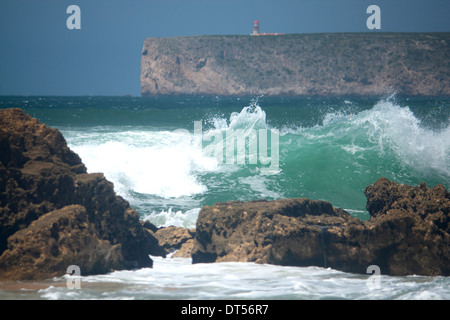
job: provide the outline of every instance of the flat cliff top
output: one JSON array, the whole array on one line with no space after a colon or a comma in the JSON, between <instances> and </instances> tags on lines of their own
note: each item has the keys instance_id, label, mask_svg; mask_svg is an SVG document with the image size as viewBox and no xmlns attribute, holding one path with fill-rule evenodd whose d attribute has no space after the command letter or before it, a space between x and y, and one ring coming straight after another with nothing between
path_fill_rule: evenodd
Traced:
<instances>
[{"instance_id":1,"label":"flat cliff top","mask_svg":"<svg viewBox=\"0 0 450 320\"><path fill-rule=\"evenodd\" d=\"M187 94L196 95L312 95L377 95L395 92L410 95L450 95L450 33L326 33L322 34L292 34L273 36L250 36L236 35L173 37L169 38L147 38L143 45L141 65L141 92L143 96Z\"/></svg>"}]
</instances>

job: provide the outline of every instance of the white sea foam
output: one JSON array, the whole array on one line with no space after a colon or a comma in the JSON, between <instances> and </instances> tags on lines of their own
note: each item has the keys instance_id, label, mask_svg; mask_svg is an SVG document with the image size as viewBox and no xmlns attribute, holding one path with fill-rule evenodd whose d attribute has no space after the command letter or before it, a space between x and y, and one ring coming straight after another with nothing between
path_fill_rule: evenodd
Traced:
<instances>
[{"instance_id":1,"label":"white sea foam","mask_svg":"<svg viewBox=\"0 0 450 320\"><path fill-rule=\"evenodd\" d=\"M251 190L258 194L258 197L266 199L279 199L284 197L281 194L274 191L268 189L268 185L267 187L268 182L267 178L263 175L254 175L256 176L243 177L239 178L239 183L248 185Z\"/></svg>"},{"instance_id":2,"label":"white sea foam","mask_svg":"<svg viewBox=\"0 0 450 320\"><path fill-rule=\"evenodd\" d=\"M371 141L378 144L381 152L388 148L394 152L402 163L422 172L427 172L431 170L438 172L447 179L450 178L450 125L443 130L437 131L422 126L421 122L408 107L401 107L388 100L383 100L378 103L370 110L362 112L351 121L356 125L366 127L368 131L368 136Z\"/></svg>"},{"instance_id":3,"label":"white sea foam","mask_svg":"<svg viewBox=\"0 0 450 320\"><path fill-rule=\"evenodd\" d=\"M209 141L204 148L204 153L215 157L220 163L244 165L247 164L255 165L256 164L260 165L258 172L264 175L272 175L280 172L279 163L279 133L278 129L271 129L267 126L266 119L266 113L259 105L257 99L252 101L250 105L245 107L239 112L232 112L228 121L222 117L215 117L210 121L214 127L203 134L203 141ZM270 163L270 167L266 166Z\"/></svg>"},{"instance_id":4,"label":"white sea foam","mask_svg":"<svg viewBox=\"0 0 450 320\"><path fill-rule=\"evenodd\" d=\"M370 109L356 113L343 110L335 111L325 114L321 124L310 128L301 127L296 129L286 128L282 130L282 135L300 135L306 139L306 143L311 143L317 141L336 144L343 150L354 156L362 156L365 151L376 151L381 159L388 153L393 154L403 166L407 166L423 174L438 174L448 182L450 178L450 125L440 130L434 130L424 126L416 115L407 107L398 106L391 96L388 100L381 100Z\"/></svg>"},{"instance_id":5,"label":"white sea foam","mask_svg":"<svg viewBox=\"0 0 450 320\"><path fill-rule=\"evenodd\" d=\"M204 156L202 150L192 142L192 137L182 132L123 131L116 133L92 133L90 137L86 137L81 141L77 139L72 139L70 147L81 156L89 172L103 172L107 178L114 183L117 192L125 197L129 191L145 194L151 194L166 198L177 197L202 193L208 188L196 179L195 173L199 171L204 172L217 170L217 161L213 158Z\"/></svg>"},{"instance_id":6,"label":"white sea foam","mask_svg":"<svg viewBox=\"0 0 450 320\"><path fill-rule=\"evenodd\" d=\"M199 212L200 212L200 208L195 208L184 212L181 210L174 211L171 207L167 211L162 209L159 213L154 211L143 216L142 219L144 220L148 220L159 227L175 226L189 228L195 228L195 226Z\"/></svg>"},{"instance_id":7,"label":"white sea foam","mask_svg":"<svg viewBox=\"0 0 450 320\"><path fill-rule=\"evenodd\" d=\"M191 259L181 258L169 258L151 257L154 261L153 267L127 271L117 271L107 274L81 277L81 290L70 290L65 287L66 277L55 278L55 284L37 292L37 298L44 299L265 299L377 299L450 299L449 277L393 277L384 275L380 276L380 285L377 289L367 287L368 275L351 274L327 268L313 267L288 267L254 263L232 262L209 264L191 264ZM30 291L29 296L36 294Z\"/></svg>"},{"instance_id":8,"label":"white sea foam","mask_svg":"<svg viewBox=\"0 0 450 320\"><path fill-rule=\"evenodd\" d=\"M255 100L251 105L243 108L240 113L232 113L228 121L224 118L217 117L212 120L214 128L202 133L203 141L213 141L208 145L203 146L198 144L197 137L186 130L163 131L137 130L130 128L98 128L89 132L65 131L65 135L69 143L69 147L80 155L89 172L103 172L108 180L114 183L116 192L125 197L129 197L131 192L153 195L164 198L173 198L201 194L207 191L207 186L201 183L197 177L197 173L214 172L220 170L227 172L239 170L238 166L233 166L234 163L223 165L214 155L214 149L219 141L210 138L219 134L227 140L234 140L239 134L239 139L252 139L257 129L267 129L265 113ZM220 141L225 147L227 141ZM246 156L239 152L237 156ZM237 158L236 163L242 161Z\"/></svg>"}]
</instances>

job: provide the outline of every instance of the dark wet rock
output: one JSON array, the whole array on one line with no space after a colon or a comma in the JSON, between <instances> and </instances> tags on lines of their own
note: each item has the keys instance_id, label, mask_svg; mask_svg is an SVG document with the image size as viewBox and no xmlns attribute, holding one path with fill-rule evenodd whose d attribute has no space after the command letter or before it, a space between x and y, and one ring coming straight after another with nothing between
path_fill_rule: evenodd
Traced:
<instances>
[{"instance_id":1,"label":"dark wet rock","mask_svg":"<svg viewBox=\"0 0 450 320\"><path fill-rule=\"evenodd\" d=\"M153 266L148 254L164 255L156 240L140 225L138 213L122 198L115 194L112 183L106 180L102 173L88 174L79 156L69 149L64 138L58 130L49 127L32 118L19 109L5 109L0 112L0 279L39 279L63 275L69 265L79 265L82 274L103 273L113 270Z\"/></svg>"}]
</instances>

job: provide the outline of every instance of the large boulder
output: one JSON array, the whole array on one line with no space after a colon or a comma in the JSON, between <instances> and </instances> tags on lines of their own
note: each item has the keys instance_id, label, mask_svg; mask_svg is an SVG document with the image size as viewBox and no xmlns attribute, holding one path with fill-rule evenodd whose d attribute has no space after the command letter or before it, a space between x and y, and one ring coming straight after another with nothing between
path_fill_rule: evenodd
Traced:
<instances>
[{"instance_id":1,"label":"large boulder","mask_svg":"<svg viewBox=\"0 0 450 320\"><path fill-rule=\"evenodd\" d=\"M284 265L330 267L348 272L365 273L370 265L377 265L383 274L398 275L418 274L425 275L450 275L450 265L449 194L441 184L429 190L423 183L417 187L399 185L382 177L374 184L366 188L367 207L371 216L368 221L362 221L324 201L316 201L303 198L270 201L226 202L203 207L197 220L195 242L192 254L193 263L228 261L246 261Z\"/></svg>"},{"instance_id":2,"label":"large boulder","mask_svg":"<svg viewBox=\"0 0 450 320\"><path fill-rule=\"evenodd\" d=\"M157 240L141 226L137 212L122 198L116 195L112 184L100 173L88 174L79 156L69 149L63 136L58 130L49 127L32 118L19 109L5 109L0 112L0 279L41 279L65 274L69 265L79 265L82 274L104 273L112 270L151 267L152 262L148 255L165 255Z\"/></svg>"},{"instance_id":3,"label":"large boulder","mask_svg":"<svg viewBox=\"0 0 450 320\"><path fill-rule=\"evenodd\" d=\"M351 223L361 225L362 222L340 209L334 207L328 202L299 198L297 199L284 199L272 201L260 200L244 202L240 201L217 203L212 206L206 206L201 209L196 226L195 248L192 255L193 263L221 261L239 261L301 266L328 266L330 262L329 246L332 234L342 235L342 231Z\"/></svg>"}]
</instances>

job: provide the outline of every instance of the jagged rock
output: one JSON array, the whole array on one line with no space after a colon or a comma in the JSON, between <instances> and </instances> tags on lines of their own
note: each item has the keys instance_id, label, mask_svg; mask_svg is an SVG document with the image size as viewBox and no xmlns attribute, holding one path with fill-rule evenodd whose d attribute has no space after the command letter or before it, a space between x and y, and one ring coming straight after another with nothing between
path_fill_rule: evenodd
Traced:
<instances>
[{"instance_id":1,"label":"jagged rock","mask_svg":"<svg viewBox=\"0 0 450 320\"><path fill-rule=\"evenodd\" d=\"M414 212L424 219L431 214L439 213L439 215L448 215L449 205L449 193L442 185L438 185L431 189L427 187L425 183L421 183L418 187L414 187L406 185L401 185L384 178L380 178L376 183L366 188L365 193L368 201L366 207L372 218L379 215L388 214L390 210L397 210L410 212Z\"/></svg>"},{"instance_id":2,"label":"jagged rock","mask_svg":"<svg viewBox=\"0 0 450 320\"><path fill-rule=\"evenodd\" d=\"M303 266L314 265L323 266L328 263L327 258L324 254L331 233L338 233L350 223L358 223L359 221L340 209L335 208L328 202L311 200L304 198L297 199L285 199L273 201L262 200L245 202L241 201L218 203L212 206L205 206L200 211L196 227L196 241L192 257L194 263L202 262L227 261L250 261L260 263L266 263Z\"/></svg>"},{"instance_id":3,"label":"jagged rock","mask_svg":"<svg viewBox=\"0 0 450 320\"><path fill-rule=\"evenodd\" d=\"M384 265L385 270L390 270L390 273L402 275L411 274L432 275L450 275L450 195L443 185L438 185L430 189L423 183L416 187L398 184L381 177L377 182L365 189L367 200L367 208L371 216L370 220L366 223L368 231L361 239L378 258L380 266Z\"/></svg>"},{"instance_id":4,"label":"jagged rock","mask_svg":"<svg viewBox=\"0 0 450 320\"><path fill-rule=\"evenodd\" d=\"M93 225L88 223L86 209L79 205L71 205L45 214L31 223L28 227L18 231L8 238L9 248L3 253L1 261L2 278L15 279L39 279L62 275L60 270L66 270L69 265L78 265L84 274L103 273L110 271L111 266L120 265L121 255L121 244L112 245L110 241L100 239Z\"/></svg>"},{"instance_id":5,"label":"jagged rock","mask_svg":"<svg viewBox=\"0 0 450 320\"><path fill-rule=\"evenodd\" d=\"M287 199L272 201L226 202L204 207L200 212L196 227L195 245L192 254L193 263L228 261L247 261L285 265L330 267L348 272L365 273L370 265L379 265L382 274L399 275L417 274L426 275L450 275L449 194L441 184L429 190L423 183L419 187L401 186L386 179L382 178L365 190L368 200L367 207L372 217L367 221L362 221L324 201L315 201L307 199Z\"/></svg>"},{"instance_id":6,"label":"jagged rock","mask_svg":"<svg viewBox=\"0 0 450 320\"><path fill-rule=\"evenodd\" d=\"M191 258L192 256L192 252L194 248L194 237L191 237L191 238L185 241L178 250L173 253L172 257L175 258Z\"/></svg>"},{"instance_id":7,"label":"jagged rock","mask_svg":"<svg viewBox=\"0 0 450 320\"><path fill-rule=\"evenodd\" d=\"M160 247L164 249L166 254L170 254L173 253L172 257L184 257L186 258L191 257L191 252L193 248L194 244L195 229L190 229L182 227L168 226L170 227L162 227L154 231L153 230L153 234L158 241Z\"/></svg>"},{"instance_id":8,"label":"jagged rock","mask_svg":"<svg viewBox=\"0 0 450 320\"><path fill-rule=\"evenodd\" d=\"M138 213L123 199L115 194L112 183L106 180L101 173L88 174L80 158L68 148L64 138L58 130L49 127L32 118L19 109L5 109L0 112L0 279L40 279L65 274L68 266L72 264L79 266L82 274L103 273L111 270L150 267L152 262L148 255L165 255L155 239L140 225Z\"/></svg>"}]
</instances>

